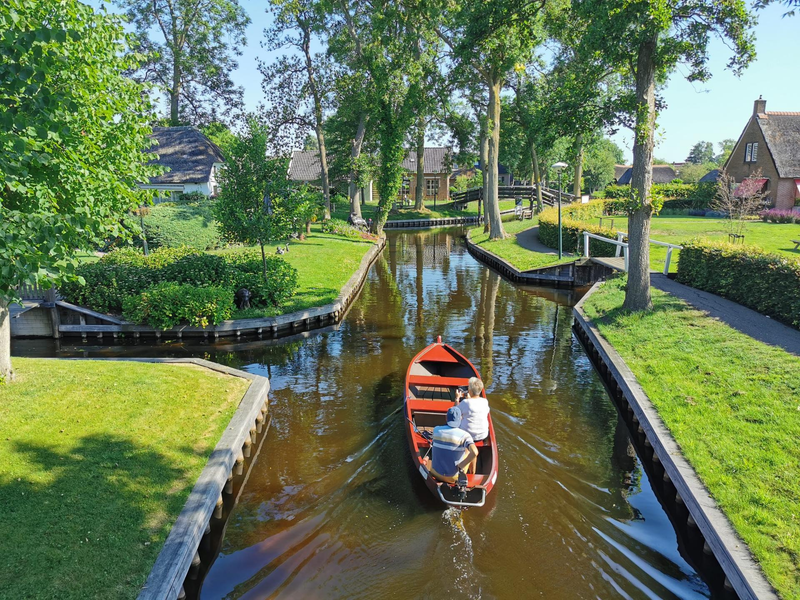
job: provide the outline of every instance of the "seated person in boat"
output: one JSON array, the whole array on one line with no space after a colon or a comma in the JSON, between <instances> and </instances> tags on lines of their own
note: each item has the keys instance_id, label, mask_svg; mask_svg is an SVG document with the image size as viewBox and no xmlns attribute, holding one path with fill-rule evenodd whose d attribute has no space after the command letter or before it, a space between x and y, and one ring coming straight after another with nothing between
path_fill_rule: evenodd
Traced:
<instances>
[{"instance_id":1,"label":"seated person in boat","mask_svg":"<svg viewBox=\"0 0 800 600\"><path fill-rule=\"evenodd\" d=\"M481 396L484 386L482 381L476 377L471 377L468 382L467 397L463 398L462 392L457 390L456 397L462 416L461 428L467 432L476 442L486 439L489 434L489 414L490 410L488 400ZM475 458L469 466L468 472L475 473L477 460Z\"/></svg>"},{"instance_id":2,"label":"seated person in boat","mask_svg":"<svg viewBox=\"0 0 800 600\"><path fill-rule=\"evenodd\" d=\"M460 428L462 417L461 411L458 406L454 406L447 410L446 425L435 427L433 431L431 469L431 474L438 480L449 483L457 482L459 472L464 470L478 457L478 451L471 436L467 432Z\"/></svg>"}]
</instances>

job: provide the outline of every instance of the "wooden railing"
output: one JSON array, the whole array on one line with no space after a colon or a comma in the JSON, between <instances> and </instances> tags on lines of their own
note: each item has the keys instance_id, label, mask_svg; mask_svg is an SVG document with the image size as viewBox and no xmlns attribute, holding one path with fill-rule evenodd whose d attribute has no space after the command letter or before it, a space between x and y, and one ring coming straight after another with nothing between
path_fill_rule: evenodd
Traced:
<instances>
[{"instance_id":1,"label":"wooden railing","mask_svg":"<svg viewBox=\"0 0 800 600\"><path fill-rule=\"evenodd\" d=\"M498 200L511 199L532 202L536 201L536 186L498 186ZM484 200L483 195L483 190L480 186L460 192L451 193L451 197L455 205L464 205L476 201L480 202ZM558 191L542 186L542 198L544 204L552 206L558 201ZM562 202L567 203L573 202L575 198L572 194L561 192Z\"/></svg>"},{"instance_id":2,"label":"wooden railing","mask_svg":"<svg viewBox=\"0 0 800 600\"><path fill-rule=\"evenodd\" d=\"M21 298L24 300L33 301L47 301L51 302L55 301L56 290L52 287L48 289L44 289L37 284L32 285L24 284L17 288Z\"/></svg>"}]
</instances>

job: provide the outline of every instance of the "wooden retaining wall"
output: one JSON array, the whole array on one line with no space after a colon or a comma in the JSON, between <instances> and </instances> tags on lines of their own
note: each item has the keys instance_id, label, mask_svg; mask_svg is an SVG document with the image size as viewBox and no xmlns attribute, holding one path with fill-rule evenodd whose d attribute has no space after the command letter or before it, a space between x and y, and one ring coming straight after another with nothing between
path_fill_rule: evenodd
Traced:
<instances>
[{"instance_id":1,"label":"wooden retaining wall","mask_svg":"<svg viewBox=\"0 0 800 600\"><path fill-rule=\"evenodd\" d=\"M266 435L269 426L268 395L270 384L267 378L200 359L88 359L93 360L128 360L142 362L175 363L193 364L233 376L249 379L251 383L197 481L173 526L138 597L139 600L170 600L186 598L187 588L196 593L199 588L200 573L205 571L216 556L209 552L213 534L220 538L224 530L224 522L236 501L247 474L245 468L251 466L257 454L255 450Z\"/></svg>"},{"instance_id":2,"label":"wooden retaining wall","mask_svg":"<svg viewBox=\"0 0 800 600\"><path fill-rule=\"evenodd\" d=\"M645 451L641 459L651 461L650 467L660 476L652 479L673 512L681 521L675 524L682 528L687 537L693 541L703 568L722 589L725 595L743 600L759 599L778 600L778 595L769 583L748 548L735 531L683 454L636 378L614 347L605 340L582 309L583 304L600 285L596 283L573 309L574 319L573 329L605 383L623 418L638 438Z\"/></svg>"},{"instance_id":3,"label":"wooden retaining wall","mask_svg":"<svg viewBox=\"0 0 800 600\"><path fill-rule=\"evenodd\" d=\"M335 302L323 306L272 317L231 320L224 321L218 325L205 327L180 326L166 330L160 330L148 326L129 323L116 318L62 302L55 303L63 310L78 312L81 323L77 324L59 324L58 331L62 336L81 336L84 340L90 336L102 339L106 334L116 338L121 334L135 338L143 336L151 336L157 339L165 338L180 339L184 336L191 336L217 339L226 336L258 335L274 338L296 334L303 331L331 326L341 321L362 287L370 268L385 247L386 242L385 237L381 237L378 242L371 247L362 259L359 267L344 286ZM86 324L87 316L95 320L102 320L104 323Z\"/></svg>"}]
</instances>

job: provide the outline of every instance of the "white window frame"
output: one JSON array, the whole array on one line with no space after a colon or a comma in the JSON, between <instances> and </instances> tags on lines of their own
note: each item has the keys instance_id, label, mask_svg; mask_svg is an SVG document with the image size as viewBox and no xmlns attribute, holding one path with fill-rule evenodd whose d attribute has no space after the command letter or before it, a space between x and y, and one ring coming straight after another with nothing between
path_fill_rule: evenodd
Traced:
<instances>
[{"instance_id":1,"label":"white window frame","mask_svg":"<svg viewBox=\"0 0 800 600\"><path fill-rule=\"evenodd\" d=\"M757 163L758 142L754 142L753 144L752 142L751 162L755 163L756 161Z\"/></svg>"},{"instance_id":2,"label":"white window frame","mask_svg":"<svg viewBox=\"0 0 800 600\"><path fill-rule=\"evenodd\" d=\"M425 195L428 197L438 196L438 192L440 187L440 182L438 177L436 178L425 178ZM434 188L432 192L431 193L431 188Z\"/></svg>"},{"instance_id":3,"label":"white window frame","mask_svg":"<svg viewBox=\"0 0 800 600\"><path fill-rule=\"evenodd\" d=\"M752 147L752 143L747 143L746 145L744 162L748 163L751 162Z\"/></svg>"}]
</instances>

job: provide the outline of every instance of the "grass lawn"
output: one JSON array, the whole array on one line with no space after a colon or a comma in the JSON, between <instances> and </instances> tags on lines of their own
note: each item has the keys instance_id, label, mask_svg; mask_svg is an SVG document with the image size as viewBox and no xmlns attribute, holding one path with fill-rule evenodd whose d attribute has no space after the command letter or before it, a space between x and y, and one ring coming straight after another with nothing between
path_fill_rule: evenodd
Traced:
<instances>
[{"instance_id":1,"label":"grass lawn","mask_svg":"<svg viewBox=\"0 0 800 600\"><path fill-rule=\"evenodd\" d=\"M340 293L341 289L355 272L363 257L372 245L372 241L351 239L339 236L321 233L319 225L313 225L311 234L303 241L293 241L290 245L290 251L281 256L298 270L298 287L295 295L288 304L280 309L251 309L243 311L238 310L233 314L233 319L273 316L292 312L332 303ZM221 253L236 251L237 248L211 251ZM267 250L269 254L275 254L276 246L269 246Z\"/></svg>"},{"instance_id":2,"label":"grass lawn","mask_svg":"<svg viewBox=\"0 0 800 600\"><path fill-rule=\"evenodd\" d=\"M676 244L680 244L694 238L703 237L715 240L728 241L728 232L725 225L726 219L684 216L656 216L651 221L651 237L656 240ZM800 240L800 224L776 224L753 221L746 224L745 235L745 243L761 247L768 251L800 259L800 251L793 250L794 245L790 240ZM659 271L663 271L667 248L651 245L651 267ZM627 217L624 217L603 217L603 225L609 225L612 218L616 229L627 232ZM670 272L677 272L676 251L672 257ZM595 218L594 223L600 222Z\"/></svg>"},{"instance_id":3,"label":"grass lawn","mask_svg":"<svg viewBox=\"0 0 800 600\"><path fill-rule=\"evenodd\" d=\"M0 385L0 529L0 598L136 598L183 504L248 386L248 381L191 366L95 361L61 361L15 358L16 382Z\"/></svg>"},{"instance_id":4,"label":"grass lawn","mask_svg":"<svg viewBox=\"0 0 800 600\"><path fill-rule=\"evenodd\" d=\"M396 213L390 213L387 220L406 220L463 217L477 215L477 202L469 203L467 210L454 210L452 202L445 202L437 201L434 208L434 202L425 202L425 211L413 211L413 204L400 210ZM349 216L349 204L345 202L335 202L336 210L332 212L332 218L347 220ZM371 218L377 209L377 202L373 202L362 205L362 216L366 219ZM515 202L511 200L500 200L500 211L513 209Z\"/></svg>"},{"instance_id":5,"label":"grass lawn","mask_svg":"<svg viewBox=\"0 0 800 600\"><path fill-rule=\"evenodd\" d=\"M800 465L796 443L800 436L800 358L759 342L698 311L666 293L653 289L654 311L644 314L628 314L622 311L624 277L607 282L583 307L605 338L612 343L631 368L694 468L761 564L766 574L784 599L800 600Z\"/></svg>"},{"instance_id":6,"label":"grass lawn","mask_svg":"<svg viewBox=\"0 0 800 600\"><path fill-rule=\"evenodd\" d=\"M516 239L516 234L537 225L538 221L535 217L533 221L527 220L521 221L516 219L504 222L504 227L508 237L503 240L490 241L488 234L483 232L483 225L472 228L470 238L472 242L491 252L507 261L521 271L574 261L577 257L566 253L560 262L556 254L546 254L531 251L520 246Z\"/></svg>"}]
</instances>

